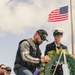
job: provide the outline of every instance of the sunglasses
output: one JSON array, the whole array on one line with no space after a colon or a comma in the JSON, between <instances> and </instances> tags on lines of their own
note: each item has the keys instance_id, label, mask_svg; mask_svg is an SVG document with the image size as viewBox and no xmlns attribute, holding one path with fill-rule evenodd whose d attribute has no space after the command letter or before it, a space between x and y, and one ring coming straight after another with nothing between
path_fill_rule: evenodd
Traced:
<instances>
[{"instance_id":1,"label":"sunglasses","mask_svg":"<svg viewBox=\"0 0 75 75\"><path fill-rule=\"evenodd\" d=\"M5 69L7 68L1 67L1 69Z\"/></svg>"},{"instance_id":2,"label":"sunglasses","mask_svg":"<svg viewBox=\"0 0 75 75\"><path fill-rule=\"evenodd\" d=\"M8 70L6 71L10 71L12 70Z\"/></svg>"}]
</instances>

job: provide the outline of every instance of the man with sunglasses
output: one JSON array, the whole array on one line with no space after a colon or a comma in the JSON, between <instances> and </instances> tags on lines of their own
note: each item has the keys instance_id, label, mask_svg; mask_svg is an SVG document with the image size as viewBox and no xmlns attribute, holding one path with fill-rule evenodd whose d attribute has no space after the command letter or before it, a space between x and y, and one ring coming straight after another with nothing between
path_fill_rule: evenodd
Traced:
<instances>
[{"instance_id":1,"label":"man with sunglasses","mask_svg":"<svg viewBox=\"0 0 75 75\"><path fill-rule=\"evenodd\" d=\"M6 69L6 74L4 75L11 75L11 72L12 70L10 66L7 66Z\"/></svg>"},{"instance_id":2,"label":"man with sunglasses","mask_svg":"<svg viewBox=\"0 0 75 75\"><path fill-rule=\"evenodd\" d=\"M41 29L39 30L37 30L32 38L28 39L23 39L25 40L20 41L17 53L16 58L14 65L14 71L16 75L33 75L33 74L35 70L39 65L41 63L49 62L50 58L46 55L47 56L43 56L41 59L41 51L39 47L39 45L40 45L46 40L47 42L46 36L47 38L48 34L45 30Z\"/></svg>"}]
</instances>

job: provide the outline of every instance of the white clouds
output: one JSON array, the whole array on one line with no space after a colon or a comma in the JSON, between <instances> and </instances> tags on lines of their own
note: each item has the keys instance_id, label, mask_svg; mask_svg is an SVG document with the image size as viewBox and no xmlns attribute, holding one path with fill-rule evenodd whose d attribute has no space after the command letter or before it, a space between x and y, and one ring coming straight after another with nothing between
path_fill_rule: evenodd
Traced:
<instances>
[{"instance_id":1,"label":"white clouds","mask_svg":"<svg viewBox=\"0 0 75 75\"><path fill-rule=\"evenodd\" d=\"M64 35L61 41L64 44L68 46L68 49L70 53L72 52L71 45L72 44L71 41L71 26L70 19L65 21L55 23L51 22L47 22L48 16L49 13L50 15L50 12L65 5L68 5L69 4L69 0L0 0L0 37L3 36L8 33L18 34L20 34L24 33L24 38L27 35L28 35L27 37L29 37L30 34L30 36L33 35L32 32L33 31L35 31L33 30L40 28L38 29L42 28L46 29L49 34L48 38L46 38L50 41L49 42L45 42L41 45L40 49L41 48L43 55L44 55L45 45L53 41L52 30L55 28L60 28L64 30ZM0 49L1 50L1 54L0 55L2 54L2 50L4 54L4 50L6 54L8 49L11 55L10 57L12 58L11 61L10 59L8 58L3 59L6 63L5 59L9 60L8 59L10 60L10 61L7 62L10 63L11 65L14 60L12 61L13 57L16 49L14 48L18 47L14 44L18 44L16 42L20 40L20 39L16 37L14 38L12 38L12 36L15 37L14 36L13 34L10 38L9 36L10 36L9 34L5 37L2 37L5 39L1 39L2 43L0 43L0 46L1 44L3 48ZM75 22L75 0L71 0L73 1L72 5L73 4L73 24L74 34L75 32L75 25L74 20ZM25 34L25 33L27 31L30 33L28 34ZM12 52L13 54L13 55L11 54ZM47 27L48 29L45 28ZM7 45L8 43L8 47ZM7 57L7 55L5 56ZM13 67L12 65L11 67ZM12 75L14 75L13 73ZM15 40L12 40L13 39ZM75 48L75 45L74 46ZM12 48L9 48L10 47ZM2 63L2 60L1 61Z\"/></svg>"},{"instance_id":2,"label":"white clouds","mask_svg":"<svg viewBox=\"0 0 75 75\"><path fill-rule=\"evenodd\" d=\"M8 32L17 33L15 34L23 33L23 31L29 27L39 27L45 25L43 24L47 24L47 21L48 15L51 11L52 9L56 7L57 3L56 2L58 1L52 0L53 1L47 0L49 1L43 0L31 0L27 2L21 2L21 0L20 1L20 2L17 0L8 0L4 1L6 0L1 0L0 4L1 2L0 8L1 6L0 15L0 21L1 19L0 24L0 28L1 32Z\"/></svg>"},{"instance_id":3,"label":"white clouds","mask_svg":"<svg viewBox=\"0 0 75 75\"><path fill-rule=\"evenodd\" d=\"M26 30L30 28L39 28L43 26L44 27L48 26L49 27L50 27L48 31L49 32L51 32L52 29L58 27L59 27L64 30L65 33L64 34L65 38L64 36L63 41L66 41L66 39L70 39L71 32L70 21L67 21L69 20L63 22L57 23L53 23L47 22L48 16L49 13L53 10L57 8L60 8L61 6L68 5L69 3L68 1L62 0L64 1L50 0L30 0L26 1L22 0L22 3L21 0L0 0L0 31L1 35L5 35L3 34L8 32L12 33L17 34L25 33ZM75 11L73 7L73 21L75 20L74 16L75 17L74 13ZM73 6L75 6L74 3ZM75 33L75 28L74 31Z\"/></svg>"},{"instance_id":4,"label":"white clouds","mask_svg":"<svg viewBox=\"0 0 75 75\"><path fill-rule=\"evenodd\" d=\"M40 10L39 8L36 4L35 6L36 3L32 5L30 5L26 3L27 4L23 3L25 4L19 3L18 3L14 0L11 2L10 1L7 5L8 0L6 3L4 0L0 0L2 1L0 7L1 7L0 18L1 22L0 20L0 30L2 30L4 32L11 32L18 33L16 32L21 33L21 32L24 33L22 31L25 26L26 30L28 27L31 27L35 25L39 26L37 25L41 26L39 24L42 20L43 22L43 17L41 20L40 15L41 17L45 15L42 15L42 13L40 13L41 8Z\"/></svg>"}]
</instances>

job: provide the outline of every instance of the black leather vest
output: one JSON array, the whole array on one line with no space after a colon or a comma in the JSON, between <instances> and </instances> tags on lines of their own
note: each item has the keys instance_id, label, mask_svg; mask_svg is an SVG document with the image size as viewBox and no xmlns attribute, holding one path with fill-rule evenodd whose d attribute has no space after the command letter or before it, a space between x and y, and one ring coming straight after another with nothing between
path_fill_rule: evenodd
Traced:
<instances>
[{"instance_id":1,"label":"black leather vest","mask_svg":"<svg viewBox=\"0 0 75 75\"><path fill-rule=\"evenodd\" d=\"M33 72L35 69L39 64L36 65L36 64L28 62L23 61L21 57L20 51L20 47L19 46L17 53L15 63L14 69L18 68L22 66L24 66ZM30 55L33 57L37 58L41 58L41 52L39 48L40 47L35 46L37 45L31 40L33 39L26 39L22 40L19 44L20 45L23 41L27 41L30 45Z\"/></svg>"}]
</instances>

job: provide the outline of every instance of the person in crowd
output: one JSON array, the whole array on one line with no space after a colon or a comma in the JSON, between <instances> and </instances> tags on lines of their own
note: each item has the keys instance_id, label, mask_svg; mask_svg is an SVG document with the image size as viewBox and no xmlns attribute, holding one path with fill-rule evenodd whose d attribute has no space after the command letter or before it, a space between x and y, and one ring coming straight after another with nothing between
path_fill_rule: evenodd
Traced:
<instances>
[{"instance_id":1,"label":"person in crowd","mask_svg":"<svg viewBox=\"0 0 75 75\"><path fill-rule=\"evenodd\" d=\"M0 66L0 75L4 74L2 67L1 69L1 64Z\"/></svg>"},{"instance_id":2,"label":"person in crowd","mask_svg":"<svg viewBox=\"0 0 75 75\"><path fill-rule=\"evenodd\" d=\"M5 64L1 64L0 67L0 75L4 75L6 71L6 68Z\"/></svg>"},{"instance_id":3,"label":"person in crowd","mask_svg":"<svg viewBox=\"0 0 75 75\"><path fill-rule=\"evenodd\" d=\"M41 51L39 47L45 40L48 41L46 38L47 38L48 34L45 30L41 29L40 29L38 30L37 30L32 38L26 39L23 40L19 42L19 45L18 50L16 56L16 58L14 64L14 71L16 75L33 75L37 67L39 67L40 63L43 63L51 61L50 60L50 59L47 55L42 57L41 56Z\"/></svg>"},{"instance_id":4,"label":"person in crowd","mask_svg":"<svg viewBox=\"0 0 75 75\"><path fill-rule=\"evenodd\" d=\"M6 69L6 75L11 75L11 71L12 71L11 67L7 66Z\"/></svg>"}]
</instances>

